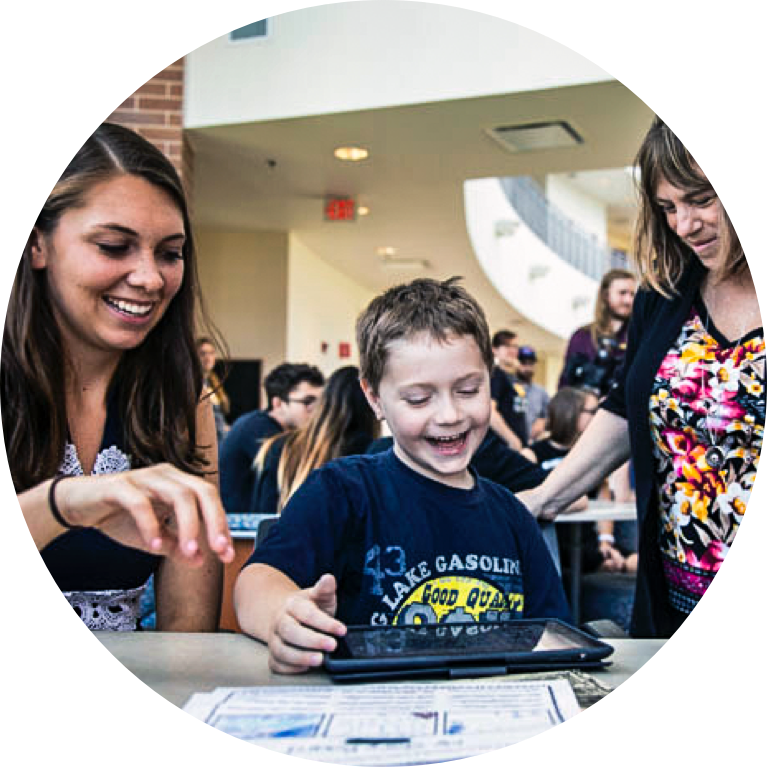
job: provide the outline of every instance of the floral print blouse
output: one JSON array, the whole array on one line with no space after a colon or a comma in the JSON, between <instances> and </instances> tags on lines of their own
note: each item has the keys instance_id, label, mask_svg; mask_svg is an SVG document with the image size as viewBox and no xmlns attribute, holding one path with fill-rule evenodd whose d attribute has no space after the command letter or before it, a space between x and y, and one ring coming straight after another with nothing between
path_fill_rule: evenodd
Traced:
<instances>
[{"instance_id":1,"label":"floral print blouse","mask_svg":"<svg viewBox=\"0 0 767 767\"><path fill-rule=\"evenodd\" d=\"M650 401L650 424L656 462L661 524L659 544L671 607L687 614L694 608L719 569L741 523L756 474L765 424L765 342L761 328L731 343L711 325L704 304L699 299L657 372Z\"/></svg>"}]
</instances>

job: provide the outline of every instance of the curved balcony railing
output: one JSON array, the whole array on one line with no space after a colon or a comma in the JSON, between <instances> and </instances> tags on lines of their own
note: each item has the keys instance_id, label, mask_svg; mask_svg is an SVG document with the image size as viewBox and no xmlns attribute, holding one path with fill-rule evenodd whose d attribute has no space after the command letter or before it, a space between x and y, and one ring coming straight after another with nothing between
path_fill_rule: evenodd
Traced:
<instances>
[{"instance_id":1,"label":"curved balcony railing","mask_svg":"<svg viewBox=\"0 0 767 767\"><path fill-rule=\"evenodd\" d=\"M611 268L629 268L627 256L624 252L608 248L594 235L586 232L568 218L551 203L535 181L529 177L520 176L500 178L499 180L505 195L523 221L555 254L581 272L597 281Z\"/></svg>"}]
</instances>

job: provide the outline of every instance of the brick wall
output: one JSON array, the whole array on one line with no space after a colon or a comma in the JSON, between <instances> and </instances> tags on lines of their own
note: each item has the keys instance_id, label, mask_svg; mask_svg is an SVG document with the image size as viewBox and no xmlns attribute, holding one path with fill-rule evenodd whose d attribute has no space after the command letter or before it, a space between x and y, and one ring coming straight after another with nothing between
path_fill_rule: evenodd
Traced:
<instances>
[{"instance_id":1,"label":"brick wall","mask_svg":"<svg viewBox=\"0 0 767 767\"><path fill-rule=\"evenodd\" d=\"M183 134L183 122L184 60L180 59L159 73L141 87L112 113L108 120L131 128L155 144L173 163L180 174L188 190L193 174L192 152Z\"/></svg>"}]
</instances>

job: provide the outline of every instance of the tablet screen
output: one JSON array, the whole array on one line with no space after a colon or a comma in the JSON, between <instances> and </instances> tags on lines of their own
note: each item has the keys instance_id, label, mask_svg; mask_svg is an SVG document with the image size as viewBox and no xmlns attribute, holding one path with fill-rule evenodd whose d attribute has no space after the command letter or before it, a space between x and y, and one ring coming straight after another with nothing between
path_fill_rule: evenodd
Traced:
<instances>
[{"instance_id":1,"label":"tablet screen","mask_svg":"<svg viewBox=\"0 0 767 767\"><path fill-rule=\"evenodd\" d=\"M493 654L561 650L576 650L597 645L590 638L559 622L545 621L532 623L524 621L512 621L499 624L458 623L397 626L382 628L350 628L345 638L347 657L359 659L437 655L446 656L489 653Z\"/></svg>"}]
</instances>

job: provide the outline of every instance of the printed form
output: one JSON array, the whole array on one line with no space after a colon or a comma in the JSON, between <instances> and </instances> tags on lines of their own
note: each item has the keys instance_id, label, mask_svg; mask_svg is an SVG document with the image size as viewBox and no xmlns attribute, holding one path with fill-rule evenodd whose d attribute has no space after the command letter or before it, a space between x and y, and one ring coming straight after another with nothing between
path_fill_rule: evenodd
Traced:
<instances>
[{"instance_id":1,"label":"printed form","mask_svg":"<svg viewBox=\"0 0 767 767\"><path fill-rule=\"evenodd\" d=\"M195 694L183 709L204 722L235 737L281 753L322 762L357 765L417 765L462 758L501 748L541 733L576 715L581 710L569 681L562 679L533 681L475 682L424 684L373 684L340 686L272 686L241 688L219 688L212 692Z\"/></svg>"}]
</instances>

